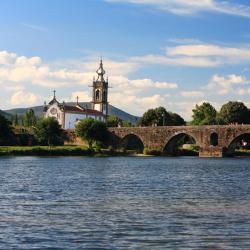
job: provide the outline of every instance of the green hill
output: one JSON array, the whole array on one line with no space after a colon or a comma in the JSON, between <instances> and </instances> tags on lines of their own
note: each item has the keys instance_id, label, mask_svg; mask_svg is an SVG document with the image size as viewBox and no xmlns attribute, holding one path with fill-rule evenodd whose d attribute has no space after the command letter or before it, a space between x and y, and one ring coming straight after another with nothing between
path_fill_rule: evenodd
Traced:
<instances>
[{"instance_id":1,"label":"green hill","mask_svg":"<svg viewBox=\"0 0 250 250\"><path fill-rule=\"evenodd\" d=\"M0 115L1 115L7 118L7 119L11 119L11 115L10 114L5 112L1 110L0 111Z\"/></svg>"},{"instance_id":2,"label":"green hill","mask_svg":"<svg viewBox=\"0 0 250 250\"><path fill-rule=\"evenodd\" d=\"M138 122L139 118L139 117L132 115L126 112L111 105L109 105L109 113L110 115L114 115L118 117L123 120L130 122L130 123L135 124ZM24 115L29 108L16 108L18 109L13 109L2 111L5 114L10 116L10 114L13 115L18 114L16 115L20 116ZM43 106L36 106L30 108L33 109L37 117L42 117L43 113ZM83 102L79 104L84 107L89 108L91 107L91 103L85 102ZM66 103L69 105L73 105L76 103Z\"/></svg>"}]
</instances>

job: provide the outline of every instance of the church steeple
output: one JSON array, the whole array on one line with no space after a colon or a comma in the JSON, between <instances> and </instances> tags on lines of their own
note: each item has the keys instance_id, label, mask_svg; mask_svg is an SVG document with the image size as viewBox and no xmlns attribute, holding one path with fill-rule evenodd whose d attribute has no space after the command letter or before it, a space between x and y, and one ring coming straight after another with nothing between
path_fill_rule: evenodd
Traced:
<instances>
[{"instance_id":1,"label":"church steeple","mask_svg":"<svg viewBox=\"0 0 250 250\"><path fill-rule=\"evenodd\" d=\"M100 65L96 72L98 75L97 81L104 82L105 82L104 77L105 73L106 73L103 67L103 63L101 58L100 63Z\"/></svg>"},{"instance_id":2,"label":"church steeple","mask_svg":"<svg viewBox=\"0 0 250 250\"><path fill-rule=\"evenodd\" d=\"M104 75L106 73L103 66L103 62L101 58L99 67L96 72L98 76L96 80L95 79L94 77L93 82L93 101L92 99L93 108L92 106L93 109L101 112L106 116L108 115L108 81L105 81Z\"/></svg>"}]
</instances>

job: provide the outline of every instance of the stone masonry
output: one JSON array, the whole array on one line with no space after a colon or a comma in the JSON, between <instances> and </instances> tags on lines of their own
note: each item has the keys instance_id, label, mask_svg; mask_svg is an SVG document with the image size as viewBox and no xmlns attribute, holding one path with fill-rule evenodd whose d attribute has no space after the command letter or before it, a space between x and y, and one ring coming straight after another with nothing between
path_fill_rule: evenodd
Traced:
<instances>
[{"instance_id":1,"label":"stone masonry","mask_svg":"<svg viewBox=\"0 0 250 250\"><path fill-rule=\"evenodd\" d=\"M195 140L196 144L199 148L199 157L222 157L231 154L234 149L235 143L245 134L250 134L250 125L216 125L214 126L178 126L156 127L149 127L109 128L109 130L113 136L112 137L112 144L117 147L121 144L122 140L130 135L134 135L139 138L145 147L158 149L162 151L167 150L171 150L174 144L174 140L178 138L179 136L184 134L190 136Z\"/></svg>"}]
</instances>

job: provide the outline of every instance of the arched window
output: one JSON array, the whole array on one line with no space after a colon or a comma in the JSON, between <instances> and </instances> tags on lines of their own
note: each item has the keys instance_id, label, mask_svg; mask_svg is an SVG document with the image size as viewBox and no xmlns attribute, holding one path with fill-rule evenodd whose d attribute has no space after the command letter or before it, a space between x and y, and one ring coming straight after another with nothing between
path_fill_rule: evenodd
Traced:
<instances>
[{"instance_id":1,"label":"arched window","mask_svg":"<svg viewBox=\"0 0 250 250\"><path fill-rule=\"evenodd\" d=\"M210 136L210 145L215 146L219 145L218 144L218 134L216 133L212 133Z\"/></svg>"},{"instance_id":2,"label":"arched window","mask_svg":"<svg viewBox=\"0 0 250 250\"><path fill-rule=\"evenodd\" d=\"M94 99L99 100L100 96L100 90L98 88L96 91L96 96L95 94L96 98Z\"/></svg>"}]
</instances>

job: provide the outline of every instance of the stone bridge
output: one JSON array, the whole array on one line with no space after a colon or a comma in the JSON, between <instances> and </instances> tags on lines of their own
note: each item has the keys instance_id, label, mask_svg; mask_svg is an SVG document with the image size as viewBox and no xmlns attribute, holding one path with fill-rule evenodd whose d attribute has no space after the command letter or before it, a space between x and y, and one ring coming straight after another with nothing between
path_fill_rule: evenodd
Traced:
<instances>
[{"instance_id":1,"label":"stone bridge","mask_svg":"<svg viewBox=\"0 0 250 250\"><path fill-rule=\"evenodd\" d=\"M112 135L112 142L113 146L118 147L122 145L125 140L130 140L131 138L135 138L140 141L144 148L149 148L161 150L163 153L172 154L178 140L185 135L192 139L192 141L199 147L199 157L221 157L231 155L237 145L246 135L250 135L250 125L216 125L214 126L177 126L155 127L136 127L108 128Z\"/></svg>"}]
</instances>

